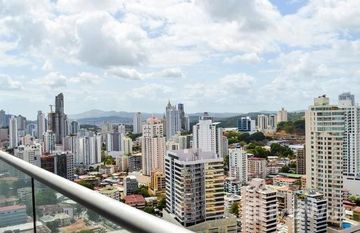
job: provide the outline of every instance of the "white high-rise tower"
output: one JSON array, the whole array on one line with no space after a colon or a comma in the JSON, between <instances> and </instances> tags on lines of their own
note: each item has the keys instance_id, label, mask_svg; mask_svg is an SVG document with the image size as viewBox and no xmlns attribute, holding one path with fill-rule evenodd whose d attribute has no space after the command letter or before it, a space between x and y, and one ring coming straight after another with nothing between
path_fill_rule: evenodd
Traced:
<instances>
[{"instance_id":1,"label":"white high-rise tower","mask_svg":"<svg viewBox=\"0 0 360 233\"><path fill-rule=\"evenodd\" d=\"M15 116L11 116L9 120L9 148L14 148L18 146L18 134L17 117Z\"/></svg>"},{"instance_id":2,"label":"white high-rise tower","mask_svg":"<svg viewBox=\"0 0 360 233\"><path fill-rule=\"evenodd\" d=\"M305 114L306 124L306 164L307 188L321 192L328 204L328 222L333 225L340 226L343 218L343 198L342 194L343 188L343 163L344 151L343 153L345 131L344 128L344 110L335 105L330 105L329 100L325 95L314 99L314 105L310 106Z\"/></svg>"},{"instance_id":3,"label":"white high-rise tower","mask_svg":"<svg viewBox=\"0 0 360 233\"><path fill-rule=\"evenodd\" d=\"M133 132L134 134L138 134L142 133L142 116L141 112L138 112L134 114L133 119Z\"/></svg>"},{"instance_id":4,"label":"white high-rise tower","mask_svg":"<svg viewBox=\"0 0 360 233\"><path fill-rule=\"evenodd\" d=\"M41 112L43 111L38 111L37 118L37 138L41 141L43 141L43 136L46 131L46 125L45 114Z\"/></svg>"}]
</instances>

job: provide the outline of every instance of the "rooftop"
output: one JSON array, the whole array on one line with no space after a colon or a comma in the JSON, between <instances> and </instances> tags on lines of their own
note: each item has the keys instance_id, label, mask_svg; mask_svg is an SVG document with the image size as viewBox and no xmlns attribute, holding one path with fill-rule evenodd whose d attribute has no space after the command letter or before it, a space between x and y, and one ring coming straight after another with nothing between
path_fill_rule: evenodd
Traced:
<instances>
[{"instance_id":1,"label":"rooftop","mask_svg":"<svg viewBox=\"0 0 360 233\"><path fill-rule=\"evenodd\" d=\"M136 195L136 194L134 195L128 195L124 197L125 203L143 202L145 202L145 198L141 195Z\"/></svg>"},{"instance_id":2,"label":"rooftop","mask_svg":"<svg viewBox=\"0 0 360 233\"><path fill-rule=\"evenodd\" d=\"M168 151L168 155L170 154L177 157L178 160L183 161L192 161L205 160L209 160L218 159L216 153L212 152L197 151L190 149L187 149L183 150L174 150Z\"/></svg>"},{"instance_id":3,"label":"rooftop","mask_svg":"<svg viewBox=\"0 0 360 233\"><path fill-rule=\"evenodd\" d=\"M13 210L26 209L26 206L24 205L11 205L13 206L8 206L0 207L0 212L10 211Z\"/></svg>"}]
</instances>

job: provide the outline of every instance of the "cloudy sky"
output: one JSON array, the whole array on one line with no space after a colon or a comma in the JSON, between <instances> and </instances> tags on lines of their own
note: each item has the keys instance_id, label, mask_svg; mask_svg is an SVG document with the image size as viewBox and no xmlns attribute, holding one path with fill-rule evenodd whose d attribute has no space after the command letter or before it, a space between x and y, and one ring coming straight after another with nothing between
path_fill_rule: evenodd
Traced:
<instances>
[{"instance_id":1,"label":"cloudy sky","mask_svg":"<svg viewBox=\"0 0 360 233\"><path fill-rule=\"evenodd\" d=\"M173 102L183 102L187 111L243 112L263 110L275 110L283 106L290 110L305 109L312 101L313 97L326 93L335 101L337 95L344 91L351 91L360 98L360 0L189 0L185 1L169 0L60 0L0 0L0 107L15 114L23 114L34 119L37 110L49 111L48 105L53 103L55 94L61 92L65 93L67 113L77 113L92 109L155 112L162 112L169 98Z\"/></svg>"}]
</instances>

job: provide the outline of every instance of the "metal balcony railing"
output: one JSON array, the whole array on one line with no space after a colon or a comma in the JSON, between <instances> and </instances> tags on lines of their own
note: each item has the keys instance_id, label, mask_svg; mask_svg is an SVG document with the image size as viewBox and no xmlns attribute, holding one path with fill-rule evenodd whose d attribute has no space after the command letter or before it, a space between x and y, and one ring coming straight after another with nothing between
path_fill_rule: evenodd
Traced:
<instances>
[{"instance_id":1,"label":"metal balcony railing","mask_svg":"<svg viewBox=\"0 0 360 233\"><path fill-rule=\"evenodd\" d=\"M171 223L103 195L50 172L11 155L0 150L0 232L14 232L20 229L24 229L30 225L33 232L59 232L59 228L63 232L123 232L154 233L167 233L171 232L182 233L188 233L192 232L180 226ZM56 193L57 200L62 200L50 205L42 201L38 195L42 195L43 199L52 199L46 196L52 193L51 192ZM56 213L57 219L53 223L54 217L50 217L51 208L60 208L65 205L64 209L67 214ZM73 208L71 212L65 207L69 205ZM69 214L73 217L69 219ZM39 230L42 225L44 228Z\"/></svg>"}]
</instances>

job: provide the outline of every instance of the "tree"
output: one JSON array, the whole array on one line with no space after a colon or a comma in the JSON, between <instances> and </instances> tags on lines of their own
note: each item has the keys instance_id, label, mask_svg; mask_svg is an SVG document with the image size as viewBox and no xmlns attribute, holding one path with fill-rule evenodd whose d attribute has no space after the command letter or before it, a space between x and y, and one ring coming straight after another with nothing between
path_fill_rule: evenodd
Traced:
<instances>
[{"instance_id":1,"label":"tree","mask_svg":"<svg viewBox=\"0 0 360 233\"><path fill-rule=\"evenodd\" d=\"M159 202L158 203L157 208L160 210L164 209L166 206L166 197L165 196L161 196L161 198Z\"/></svg>"},{"instance_id":2,"label":"tree","mask_svg":"<svg viewBox=\"0 0 360 233\"><path fill-rule=\"evenodd\" d=\"M146 206L144 209L145 212L151 214L155 214L155 209L151 206Z\"/></svg>"},{"instance_id":3,"label":"tree","mask_svg":"<svg viewBox=\"0 0 360 233\"><path fill-rule=\"evenodd\" d=\"M237 216L238 218L239 214L239 207L238 203L233 203L230 208L229 212Z\"/></svg>"},{"instance_id":4,"label":"tree","mask_svg":"<svg viewBox=\"0 0 360 233\"><path fill-rule=\"evenodd\" d=\"M93 190L95 187L95 185L91 182L85 180L81 180L77 183L85 187Z\"/></svg>"},{"instance_id":5,"label":"tree","mask_svg":"<svg viewBox=\"0 0 360 233\"><path fill-rule=\"evenodd\" d=\"M289 166L286 165L282 167L279 171L281 173L289 173L290 171L290 170Z\"/></svg>"},{"instance_id":6,"label":"tree","mask_svg":"<svg viewBox=\"0 0 360 233\"><path fill-rule=\"evenodd\" d=\"M266 139L265 135L261 132L256 132L250 135L250 140L253 141L262 141Z\"/></svg>"},{"instance_id":7,"label":"tree","mask_svg":"<svg viewBox=\"0 0 360 233\"><path fill-rule=\"evenodd\" d=\"M35 197L35 201L36 205L42 205L57 204L57 199L54 191L48 188L45 188L36 193Z\"/></svg>"},{"instance_id":8,"label":"tree","mask_svg":"<svg viewBox=\"0 0 360 233\"><path fill-rule=\"evenodd\" d=\"M148 187L143 185L142 184L136 192L136 194L139 194L143 196L144 197L150 197L150 195L148 191Z\"/></svg>"}]
</instances>

